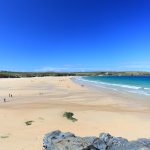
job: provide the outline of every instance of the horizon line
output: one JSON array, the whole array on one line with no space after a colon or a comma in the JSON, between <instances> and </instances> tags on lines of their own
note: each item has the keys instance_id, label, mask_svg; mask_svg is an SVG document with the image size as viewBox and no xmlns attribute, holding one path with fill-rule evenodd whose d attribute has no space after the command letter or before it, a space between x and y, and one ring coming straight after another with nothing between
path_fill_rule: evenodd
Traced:
<instances>
[{"instance_id":1,"label":"horizon line","mask_svg":"<svg viewBox=\"0 0 150 150\"><path fill-rule=\"evenodd\" d=\"M95 72L143 72L150 73L150 71L135 71L131 70L129 71L130 70L126 71L128 70L120 71L122 70L118 71L120 70L116 71L109 71L111 70L107 71L109 70L105 71L104 70L98 71L16 71L4 70L0 70L0 73L4 72L8 72L23 73L46 73L50 72L57 73L80 73Z\"/></svg>"}]
</instances>

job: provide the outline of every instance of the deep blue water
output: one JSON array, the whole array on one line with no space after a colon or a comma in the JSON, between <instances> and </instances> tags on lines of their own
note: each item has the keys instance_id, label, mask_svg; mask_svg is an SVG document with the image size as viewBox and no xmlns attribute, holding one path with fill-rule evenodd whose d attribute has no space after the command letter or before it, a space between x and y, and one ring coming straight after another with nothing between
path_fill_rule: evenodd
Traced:
<instances>
[{"instance_id":1,"label":"deep blue water","mask_svg":"<svg viewBox=\"0 0 150 150\"><path fill-rule=\"evenodd\" d=\"M89 82L96 85L97 86L99 86L107 88L111 88L115 90L122 90L128 92L140 94L147 95L147 96L149 95L150 97L150 76L88 76L86 77L81 77L80 80L84 81Z\"/></svg>"}]
</instances>

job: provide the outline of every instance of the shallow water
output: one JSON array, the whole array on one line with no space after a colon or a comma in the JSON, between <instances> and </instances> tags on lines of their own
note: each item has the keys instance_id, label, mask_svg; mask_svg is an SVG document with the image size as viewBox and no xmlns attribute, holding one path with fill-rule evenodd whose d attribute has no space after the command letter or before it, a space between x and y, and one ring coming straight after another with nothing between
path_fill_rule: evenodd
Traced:
<instances>
[{"instance_id":1,"label":"shallow water","mask_svg":"<svg viewBox=\"0 0 150 150\"><path fill-rule=\"evenodd\" d=\"M82 81L87 82L96 86L102 87L105 88L113 89L114 90L126 92L139 94L142 95L149 96L150 98L150 76L86 76L84 77L80 77L76 80L78 80Z\"/></svg>"}]
</instances>

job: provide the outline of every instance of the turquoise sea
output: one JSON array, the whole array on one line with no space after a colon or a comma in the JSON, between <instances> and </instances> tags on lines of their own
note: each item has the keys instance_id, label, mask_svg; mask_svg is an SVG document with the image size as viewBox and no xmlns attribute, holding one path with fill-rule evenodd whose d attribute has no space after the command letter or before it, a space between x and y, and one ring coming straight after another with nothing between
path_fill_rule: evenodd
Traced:
<instances>
[{"instance_id":1,"label":"turquoise sea","mask_svg":"<svg viewBox=\"0 0 150 150\"><path fill-rule=\"evenodd\" d=\"M150 76L87 76L83 77L79 77L78 80L86 82L94 85L97 86L105 88L113 89L114 90L127 92L139 94L143 95L150 96Z\"/></svg>"}]
</instances>

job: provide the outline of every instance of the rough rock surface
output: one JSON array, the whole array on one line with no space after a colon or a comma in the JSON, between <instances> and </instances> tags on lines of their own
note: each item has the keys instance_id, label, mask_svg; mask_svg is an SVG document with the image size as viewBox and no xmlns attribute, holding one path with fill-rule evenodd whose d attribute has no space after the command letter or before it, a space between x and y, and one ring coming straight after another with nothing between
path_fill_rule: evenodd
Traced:
<instances>
[{"instance_id":1,"label":"rough rock surface","mask_svg":"<svg viewBox=\"0 0 150 150\"><path fill-rule=\"evenodd\" d=\"M57 130L50 133L46 134L43 140L43 150L150 150L150 139L139 139L135 141L129 141L126 139L119 137L114 137L107 133L104 133L100 134L99 138L97 137L79 137L69 132L65 133L60 132L62 131Z\"/></svg>"}]
</instances>

